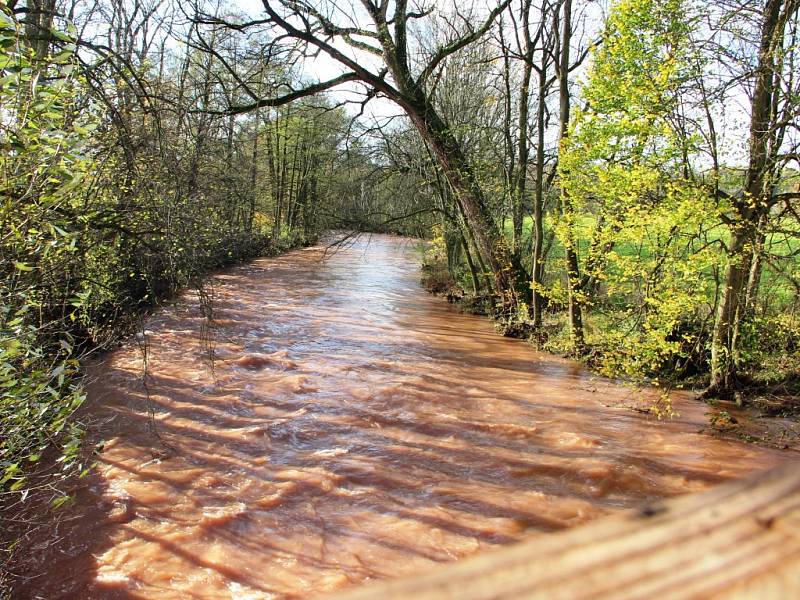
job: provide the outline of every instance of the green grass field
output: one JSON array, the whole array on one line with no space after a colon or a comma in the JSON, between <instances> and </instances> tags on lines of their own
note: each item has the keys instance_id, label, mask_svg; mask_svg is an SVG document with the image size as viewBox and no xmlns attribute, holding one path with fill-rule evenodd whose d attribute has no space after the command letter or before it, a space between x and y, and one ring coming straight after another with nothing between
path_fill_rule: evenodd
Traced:
<instances>
[{"instance_id":1,"label":"green grass field","mask_svg":"<svg viewBox=\"0 0 800 600\"><path fill-rule=\"evenodd\" d=\"M765 264L762 276L762 287L771 289L777 286L783 289L782 300L789 301L796 291L788 278L800 279L800 226L793 224L794 226L768 235L765 244L765 249L770 258ZM614 250L618 255L625 257L639 256L646 261L652 256L652 248L648 245L627 241L615 245ZM730 234L725 226L719 225L705 232L703 244L717 245L722 256ZM596 225L596 219L590 216L579 217L579 229L588 238L592 233ZM525 216L523 223L523 233L524 247L529 249L533 226L533 217ZM553 241L548 257L548 262L556 261L564 256L563 247L557 238ZM503 225L504 234L510 242L513 235L511 219L506 219ZM581 256L585 256L590 244L589 239L580 239L579 244ZM553 221L550 217L545 220L546 236L552 231ZM704 278L713 279L713 272L704 272Z\"/></svg>"}]
</instances>

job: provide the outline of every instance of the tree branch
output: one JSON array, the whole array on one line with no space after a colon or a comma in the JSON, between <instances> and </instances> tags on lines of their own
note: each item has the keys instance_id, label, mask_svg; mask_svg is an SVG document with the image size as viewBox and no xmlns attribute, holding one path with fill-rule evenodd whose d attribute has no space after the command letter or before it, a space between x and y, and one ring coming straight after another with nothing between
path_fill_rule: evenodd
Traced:
<instances>
[{"instance_id":1,"label":"tree branch","mask_svg":"<svg viewBox=\"0 0 800 600\"><path fill-rule=\"evenodd\" d=\"M305 97L312 96L337 86L343 83L354 81L359 81L361 78L357 73L349 72L328 80L309 85L298 90L294 90L286 94L270 98L263 98L247 104L242 105L232 106L223 111L196 110L191 112L215 115L233 115L251 112L259 108L268 107L276 107L284 105Z\"/></svg>"},{"instance_id":2,"label":"tree branch","mask_svg":"<svg viewBox=\"0 0 800 600\"><path fill-rule=\"evenodd\" d=\"M504 0L494 8L481 26L477 29L442 48L434 55L418 78L418 85L422 87L430 75L434 72L441 62L451 55L483 36L491 27L496 17L508 7L510 0Z\"/></svg>"}]
</instances>

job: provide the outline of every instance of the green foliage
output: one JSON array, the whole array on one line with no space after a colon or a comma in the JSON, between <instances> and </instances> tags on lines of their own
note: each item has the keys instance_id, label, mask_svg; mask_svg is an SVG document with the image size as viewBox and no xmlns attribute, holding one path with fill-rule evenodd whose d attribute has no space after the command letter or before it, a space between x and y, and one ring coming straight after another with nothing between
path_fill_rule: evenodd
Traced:
<instances>
[{"instance_id":1,"label":"green foliage","mask_svg":"<svg viewBox=\"0 0 800 600\"><path fill-rule=\"evenodd\" d=\"M614 238L614 247L606 254L603 272L593 273L605 293L598 309L615 315L621 322L591 334L599 347L607 349L602 360L602 370L612 375L623 374L630 376L653 375L674 369L677 359L686 358L685 350L696 346L700 332L695 325L709 314L714 291L713 280L698 278L698 273L709 272L719 264L720 256L716 248L702 242L702 233L714 211L707 197L691 187L669 185L655 206L635 206L626 211L623 225L619 227Z\"/></svg>"},{"instance_id":2,"label":"green foliage","mask_svg":"<svg viewBox=\"0 0 800 600\"><path fill-rule=\"evenodd\" d=\"M446 294L452 292L457 285L449 267L450 262L447 241L445 233L445 227L441 225L435 225L432 229L432 237L425 248L422 260L422 284L425 289L436 294Z\"/></svg>"},{"instance_id":3,"label":"green foliage","mask_svg":"<svg viewBox=\"0 0 800 600\"><path fill-rule=\"evenodd\" d=\"M59 479L83 470L80 459L81 430L72 416L83 400L79 361L89 349L108 346L133 329L142 314L187 285L201 285L206 273L248 258L311 242L325 223L322 205L332 196L345 196L342 182L352 185L349 172L334 178L346 115L319 100L236 120L214 113L231 77L224 66L189 47L183 60L166 61L158 68L148 59L135 66L123 59L124 47L94 60L86 48L77 60L73 27L51 31L50 56L36 56L22 24L0 2L0 380L0 495L0 499L26 493L26 477L39 466L45 451L54 445L59 449ZM280 82L282 69L255 61L252 68Z\"/></svg>"},{"instance_id":4,"label":"green foliage","mask_svg":"<svg viewBox=\"0 0 800 600\"><path fill-rule=\"evenodd\" d=\"M605 374L638 377L657 374L673 366L686 347L695 343L696 330L679 332L681 324L698 320L712 291L698 283L697 272L707 272L718 264L716 250L702 241L703 232L717 221L717 210L704 191L680 175L677 167L687 142L672 129L670 120L678 90L687 75L686 63L687 29L684 4L678 0L621 0L615 4L609 19L604 43L595 55L585 93L589 107L576 113L558 166L568 208L554 229L562 245L575 240L590 240L586 246L576 248L583 257L583 282L579 299L586 308L610 315L600 327L589 332L589 341L599 352L598 366Z\"/></svg>"},{"instance_id":5,"label":"green foliage","mask_svg":"<svg viewBox=\"0 0 800 600\"><path fill-rule=\"evenodd\" d=\"M778 381L788 373L800 373L800 317L794 311L788 312L753 316L745 322L740 333L741 337L741 359L744 368L748 368L756 373L754 378L757 382L768 384Z\"/></svg>"},{"instance_id":6,"label":"green foliage","mask_svg":"<svg viewBox=\"0 0 800 600\"><path fill-rule=\"evenodd\" d=\"M38 462L49 445L55 441L61 449L62 477L70 474L79 464L76 442L82 431L68 420L84 397L75 377L78 369L73 340L62 320L74 319L74 310L63 305L68 299L60 291L75 273L80 225L63 216L82 205L81 186L92 170L92 160L86 146L87 136L96 125L89 117L77 118L77 101L82 85L76 73L70 44L46 65L34 64L30 50L21 42L18 24L6 14L0 12L0 112L3 118L0 127L0 256L0 368L0 493L25 490L27 471Z\"/></svg>"},{"instance_id":7,"label":"green foliage","mask_svg":"<svg viewBox=\"0 0 800 600\"><path fill-rule=\"evenodd\" d=\"M83 431L68 419L84 400L84 395L75 378L78 372L78 365L67 344L61 353L47 352L38 342L35 328L23 325L20 318L4 323L0 335L0 415L3 437L0 447L0 490L11 492L25 489L27 472L40 461L45 451L55 442L60 448L59 461L63 466L58 476L67 477L80 467L79 449Z\"/></svg>"},{"instance_id":8,"label":"green foliage","mask_svg":"<svg viewBox=\"0 0 800 600\"><path fill-rule=\"evenodd\" d=\"M656 123L658 116L666 115L676 104L679 86L691 74L689 68L692 51L687 39L692 26L688 3L683 0L619 0L613 4L606 26L603 42L595 54L589 83L583 93L592 113L613 118L612 131L622 132L618 139L621 150L632 137L641 139L651 137L650 126ZM637 148L628 146L636 152Z\"/></svg>"}]
</instances>

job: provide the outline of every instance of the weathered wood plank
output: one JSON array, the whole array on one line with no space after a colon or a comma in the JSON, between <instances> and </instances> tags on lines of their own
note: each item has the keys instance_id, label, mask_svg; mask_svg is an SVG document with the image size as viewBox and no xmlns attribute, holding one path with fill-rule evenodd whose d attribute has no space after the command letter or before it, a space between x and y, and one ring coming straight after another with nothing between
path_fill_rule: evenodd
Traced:
<instances>
[{"instance_id":1,"label":"weathered wood plank","mask_svg":"<svg viewBox=\"0 0 800 600\"><path fill-rule=\"evenodd\" d=\"M759 598L800 598L800 464L792 463L747 479L720 486L709 491L645 507L561 533L538 536L530 540L438 568L418 576L370 584L333 596L329 600L401 599L424 600L480 600L502 598L576 599L581 598Z\"/></svg>"}]
</instances>

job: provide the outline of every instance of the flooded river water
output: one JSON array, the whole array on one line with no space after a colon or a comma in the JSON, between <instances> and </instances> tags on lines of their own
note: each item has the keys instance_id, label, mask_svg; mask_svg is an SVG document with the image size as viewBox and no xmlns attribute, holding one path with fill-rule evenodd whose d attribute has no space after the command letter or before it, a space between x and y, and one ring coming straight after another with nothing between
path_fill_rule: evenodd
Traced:
<instances>
[{"instance_id":1,"label":"flooded river water","mask_svg":"<svg viewBox=\"0 0 800 600\"><path fill-rule=\"evenodd\" d=\"M636 391L595 377L573 362L538 353L521 341L498 336L487 319L464 315L420 289L418 261L412 241L377 235L326 255L323 248L309 248L231 269L213 280L213 326L205 328L196 295L190 293L149 320L145 337L148 357L146 388L142 385L142 348L131 342L92 368L87 411L106 443L96 474L83 482L72 514L41 547L22 597L67 598L284 598L328 591L372 579L412 573L498 545L568 527L652 499L696 491L782 460L777 452L700 435L704 409L682 398L675 399L681 418L662 422L624 407L640 400ZM163 445L151 434L146 391Z\"/></svg>"}]
</instances>

